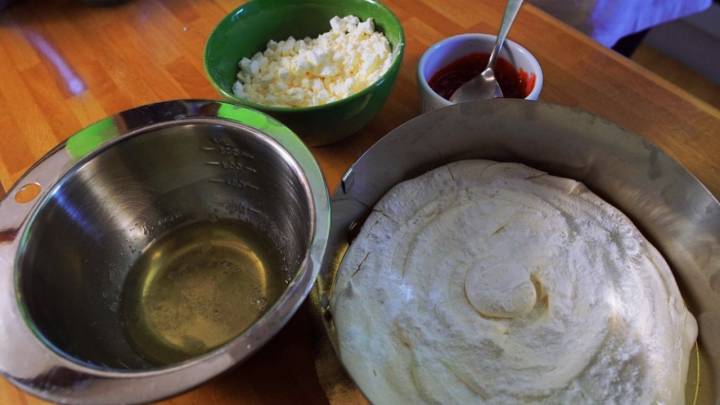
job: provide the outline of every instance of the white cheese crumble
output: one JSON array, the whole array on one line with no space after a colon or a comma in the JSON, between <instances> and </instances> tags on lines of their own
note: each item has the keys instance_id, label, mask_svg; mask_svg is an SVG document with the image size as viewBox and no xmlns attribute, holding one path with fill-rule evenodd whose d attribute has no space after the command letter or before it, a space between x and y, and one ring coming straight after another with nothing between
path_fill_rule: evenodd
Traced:
<instances>
[{"instance_id":1,"label":"white cheese crumble","mask_svg":"<svg viewBox=\"0 0 720 405\"><path fill-rule=\"evenodd\" d=\"M287 40L278 42L270 40L265 51L256 53L252 58L243 58L239 63L238 79L233 86L233 91L236 96L259 104L277 106L303 107L320 105L345 98L366 88L380 78L392 65L391 47L387 39L382 33L376 32L372 18L361 22L358 17L350 15L345 17L333 17L330 21L331 30L315 38L296 39L291 36Z\"/></svg>"}]
</instances>

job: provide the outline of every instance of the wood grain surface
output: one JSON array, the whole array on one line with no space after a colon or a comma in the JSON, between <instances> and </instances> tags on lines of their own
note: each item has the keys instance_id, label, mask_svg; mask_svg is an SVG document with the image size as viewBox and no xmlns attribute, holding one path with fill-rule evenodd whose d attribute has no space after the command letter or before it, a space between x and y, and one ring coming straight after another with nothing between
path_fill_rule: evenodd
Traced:
<instances>
[{"instance_id":1,"label":"wood grain surface","mask_svg":"<svg viewBox=\"0 0 720 405\"><path fill-rule=\"evenodd\" d=\"M202 51L206 37L223 16L242 2L233 0L132 0L118 7L90 8L79 1L25 1L0 13L0 191L9 190L26 169L53 146L85 126L108 115L142 104L177 98L217 98L203 72ZM632 62L600 46L555 19L528 5L521 12L510 36L535 54L544 70L545 84L541 100L578 107L609 119L648 138L691 170L717 196L720 190L720 112ZM391 129L418 114L418 98L414 72L420 55L429 45L449 35L466 32L495 32L504 3L499 0L386 0L405 26L408 50L391 98L381 113L360 134L338 144L313 150L323 169L332 190L343 172L366 148ZM322 404L328 402L315 371L314 361L318 332L313 329L305 306L276 338L246 363L198 388L164 402L175 405L248 403L267 404L298 403ZM34 404L43 402L23 393L0 378L0 404Z\"/></svg>"}]
</instances>

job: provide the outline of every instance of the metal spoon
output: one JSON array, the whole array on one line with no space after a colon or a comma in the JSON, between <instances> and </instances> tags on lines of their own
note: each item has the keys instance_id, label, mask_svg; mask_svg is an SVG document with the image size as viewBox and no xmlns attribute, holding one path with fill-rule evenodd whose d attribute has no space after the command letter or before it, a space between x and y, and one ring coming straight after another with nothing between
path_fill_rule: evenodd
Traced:
<instances>
[{"instance_id":1,"label":"metal spoon","mask_svg":"<svg viewBox=\"0 0 720 405\"><path fill-rule=\"evenodd\" d=\"M464 84L454 92L450 98L450 102L457 103L472 100L483 99L502 98L503 94L494 74L494 68L499 54L512 25L524 0L508 0L501 26L498 33L494 47L488 61L487 67L476 77Z\"/></svg>"}]
</instances>

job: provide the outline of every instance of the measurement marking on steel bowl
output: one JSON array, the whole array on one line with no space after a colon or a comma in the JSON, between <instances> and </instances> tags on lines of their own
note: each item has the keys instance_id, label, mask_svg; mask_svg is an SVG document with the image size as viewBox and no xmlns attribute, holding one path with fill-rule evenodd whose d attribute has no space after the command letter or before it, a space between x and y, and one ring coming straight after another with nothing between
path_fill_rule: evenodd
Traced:
<instances>
[{"instance_id":1,"label":"measurement marking on steel bowl","mask_svg":"<svg viewBox=\"0 0 720 405\"><path fill-rule=\"evenodd\" d=\"M250 159L255 159L254 155L238 148L234 143L229 140L222 137L212 137L211 140L217 147L204 146L201 150L210 151L214 151L218 152L223 155L242 156L246 157Z\"/></svg>"},{"instance_id":2,"label":"measurement marking on steel bowl","mask_svg":"<svg viewBox=\"0 0 720 405\"><path fill-rule=\"evenodd\" d=\"M231 178L219 179L216 178L208 180L211 182L224 184L232 187L241 188L248 188L256 190L260 190L259 186L254 185L243 180L235 177L229 177Z\"/></svg>"},{"instance_id":3,"label":"measurement marking on steel bowl","mask_svg":"<svg viewBox=\"0 0 720 405\"><path fill-rule=\"evenodd\" d=\"M221 164L223 168L228 169L241 170L253 173L256 173L257 171L255 168L245 165L237 159L232 157L222 161Z\"/></svg>"},{"instance_id":4,"label":"measurement marking on steel bowl","mask_svg":"<svg viewBox=\"0 0 720 405\"><path fill-rule=\"evenodd\" d=\"M257 171L256 169L250 166L244 165L243 162L236 158L232 157L221 161L206 161L205 164L213 166L220 166L224 169L229 170L238 170L247 172L252 173L256 173Z\"/></svg>"},{"instance_id":5,"label":"measurement marking on steel bowl","mask_svg":"<svg viewBox=\"0 0 720 405\"><path fill-rule=\"evenodd\" d=\"M257 158L254 155L233 146L222 145L218 145L218 147L204 146L200 149L207 152L217 152L222 155L231 156L240 156L245 157L249 159L253 159Z\"/></svg>"}]
</instances>

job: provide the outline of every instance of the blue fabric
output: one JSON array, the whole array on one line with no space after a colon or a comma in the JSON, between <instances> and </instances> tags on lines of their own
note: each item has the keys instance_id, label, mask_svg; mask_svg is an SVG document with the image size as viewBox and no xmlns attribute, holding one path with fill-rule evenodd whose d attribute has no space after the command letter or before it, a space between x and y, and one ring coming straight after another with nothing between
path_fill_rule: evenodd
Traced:
<instances>
[{"instance_id":1,"label":"blue fabric","mask_svg":"<svg viewBox=\"0 0 720 405\"><path fill-rule=\"evenodd\" d=\"M701 11L709 7L712 0L528 0L533 4L561 20L585 33L597 41L608 47L613 46L620 38L666 22L687 16Z\"/></svg>"}]
</instances>

